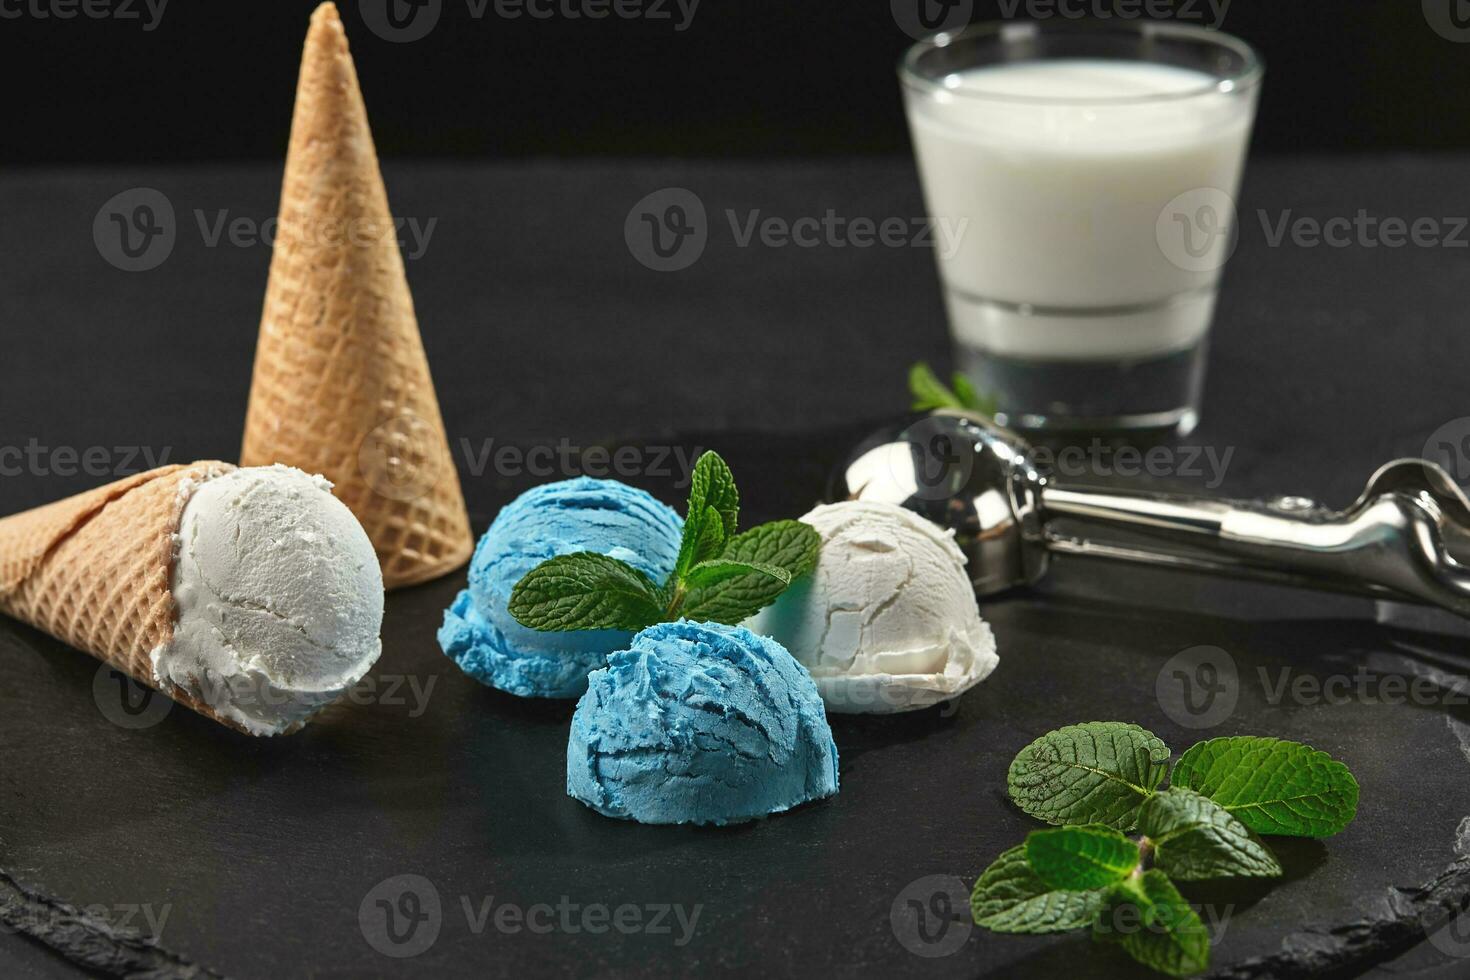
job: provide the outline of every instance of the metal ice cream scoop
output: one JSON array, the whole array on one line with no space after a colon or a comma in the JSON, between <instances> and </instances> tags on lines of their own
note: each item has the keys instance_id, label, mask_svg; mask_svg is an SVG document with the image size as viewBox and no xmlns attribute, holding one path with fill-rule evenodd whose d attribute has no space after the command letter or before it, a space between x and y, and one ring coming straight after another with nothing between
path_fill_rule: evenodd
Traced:
<instances>
[{"instance_id":1,"label":"metal ice cream scoop","mask_svg":"<svg viewBox=\"0 0 1470 980\"><path fill-rule=\"evenodd\" d=\"M1470 501L1441 467L1427 460L1400 460L1378 469L1358 501L1336 512L1299 497L1247 501L1145 491L1068 488L1038 468L1032 449L1020 436L979 415L938 411L894 426L862 442L834 476L829 498L887 502L907 507L954 531L966 554L977 594L983 596L1040 580L1053 553L1104 558L1438 606L1470 618Z\"/></svg>"}]
</instances>

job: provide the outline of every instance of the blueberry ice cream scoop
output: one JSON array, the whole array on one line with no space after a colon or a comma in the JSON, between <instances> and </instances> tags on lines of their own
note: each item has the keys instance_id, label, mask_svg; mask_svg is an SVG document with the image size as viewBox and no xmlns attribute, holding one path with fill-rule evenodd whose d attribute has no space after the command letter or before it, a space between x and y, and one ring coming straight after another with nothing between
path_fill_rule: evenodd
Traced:
<instances>
[{"instance_id":1,"label":"blueberry ice cream scoop","mask_svg":"<svg viewBox=\"0 0 1470 980\"><path fill-rule=\"evenodd\" d=\"M573 719L567 754L568 793L604 815L652 824L729 824L752 820L836 794L838 787L838 756L820 697L808 672L778 643L739 627L683 621L654 625L637 634L628 648L612 654L606 668L593 672Z\"/></svg>"},{"instance_id":2,"label":"blueberry ice cream scoop","mask_svg":"<svg viewBox=\"0 0 1470 980\"><path fill-rule=\"evenodd\" d=\"M469 588L461 592L447 611L438 636L442 648L465 672L486 684L520 696L571 699L584 693L588 673L604 664L609 653L627 647L633 633L616 630L541 632L522 626L506 608L517 581L549 558L580 552L593 552L626 562L660 583L674 570L684 523L674 511L645 492L615 481L580 478L540 486L527 492L503 508L477 546L469 572Z\"/></svg>"}]
</instances>

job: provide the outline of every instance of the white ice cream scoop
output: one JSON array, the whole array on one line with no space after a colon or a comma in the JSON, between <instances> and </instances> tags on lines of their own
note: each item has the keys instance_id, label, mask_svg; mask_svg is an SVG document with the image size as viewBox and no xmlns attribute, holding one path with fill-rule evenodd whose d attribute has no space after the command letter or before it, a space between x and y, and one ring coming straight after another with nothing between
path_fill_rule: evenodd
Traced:
<instances>
[{"instance_id":1,"label":"white ice cream scoop","mask_svg":"<svg viewBox=\"0 0 1470 980\"><path fill-rule=\"evenodd\" d=\"M332 495L328 480L279 465L235 470L201 482L187 482L179 491L186 496L171 579L178 615L172 641L151 651L154 679L165 692L181 689L256 736L291 732L363 677L380 655L384 589L379 563L369 538L349 509Z\"/></svg>"},{"instance_id":2,"label":"white ice cream scoop","mask_svg":"<svg viewBox=\"0 0 1470 980\"><path fill-rule=\"evenodd\" d=\"M775 603L750 620L746 625L781 642L811 673L830 713L890 713L920 709L956 697L989 675L998 663L994 636L979 615L964 556L953 540L953 534L901 507L883 503L843 502L818 507L801 518L819 532L823 543L815 571L792 585Z\"/></svg>"}]
</instances>

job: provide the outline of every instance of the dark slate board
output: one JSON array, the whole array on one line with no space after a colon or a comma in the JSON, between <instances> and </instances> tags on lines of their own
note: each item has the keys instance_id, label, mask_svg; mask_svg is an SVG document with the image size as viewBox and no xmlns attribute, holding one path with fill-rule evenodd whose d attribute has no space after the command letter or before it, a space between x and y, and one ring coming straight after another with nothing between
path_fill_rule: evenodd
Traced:
<instances>
[{"instance_id":1,"label":"dark slate board","mask_svg":"<svg viewBox=\"0 0 1470 980\"><path fill-rule=\"evenodd\" d=\"M1470 895L1458 842L1469 811L1464 707L1276 706L1265 703L1254 668L1290 664L1319 675L1370 660L1378 671L1467 673L1463 624L1342 599L1068 564L1045 589L986 605L1002 643L1002 667L951 714L837 722L844 790L836 799L756 826L719 831L642 828L601 819L564 796L562 756L569 706L527 704L472 685L438 653L431 636L460 576L391 597L380 676L437 678L428 713L414 719L405 705L347 706L290 741L250 743L179 710L145 733L118 730L92 701L95 663L29 630L0 621L0 975L75 977L80 970L13 929L43 934L96 971L189 975L189 964L239 978L446 975L769 974L1134 976L1132 964L1078 939L1020 939L969 933L951 956L921 959L896 939L889 913L910 884L933 874L969 878L1034 825L1002 799L1002 777L1013 752L1042 729L1091 717L1136 719L1182 751L1196 736L1174 723L1153 695L1158 671L1178 651L1201 644L1228 649L1248 685L1235 716L1210 733L1261 732L1302 736L1348 761L1364 783L1362 814L1350 831L1323 844L1282 847L1292 878L1275 889L1190 894L1235 909L1216 966L1242 976L1293 976L1318 967L1353 975L1421 939L1419 917ZM688 426L688 441L728 453L754 518L798 514L811 504L850 433L809 434L903 409L902 369L919 356L941 363L948 349L931 254L921 249L740 249L717 218L724 214L891 216L923 213L911 160L600 162L436 165L385 161L395 214L441 218L430 249L408 269L448 428L455 441L545 446ZM225 170L17 173L0 176L0 259L9 289L0 290L0 446L146 446L175 460L231 456L238 448L269 249L206 247L193 213L269 218L277 204L280 162ZM1464 414L1464 298L1470 275L1462 250L1269 248L1255 214L1422 216L1468 213L1465 157L1253 160L1242 197L1243 237L1222 293L1201 430L1185 442L1233 453L1221 491L1242 495L1303 492L1344 505L1379 462L1422 452L1431 433ZM704 902L695 941L677 948L670 936L471 934L459 895L516 902ZM622 232L630 206L668 185L696 190L717 223L702 261L681 275L658 276L630 260ZM88 233L101 202L136 185L164 191L180 216L179 242L163 267L138 276L107 267ZM358 906L377 882L403 872L430 876L446 903L440 938L420 958L396 962L375 954L358 927ZM99 482L58 473L0 480L0 514L40 504ZM86 905L170 907L159 949L128 942ZM478 527L527 482L471 470L460 455L467 496ZM1394 970L1464 968L1423 941ZM784 434L762 439L727 434L738 427ZM1204 480L1179 473L1170 485L1197 489ZM643 485L677 502L664 479Z\"/></svg>"},{"instance_id":2,"label":"dark slate board","mask_svg":"<svg viewBox=\"0 0 1470 980\"><path fill-rule=\"evenodd\" d=\"M1470 894L1470 864L1456 849L1470 843L1470 767L1452 725L1470 725L1470 707L1365 704L1273 705L1258 670L1322 678L1368 665L1375 678L1456 671L1458 640L1440 633L1377 624L1373 605L1136 571L1106 576L1065 562L1043 590L988 603L983 610L1001 641L1002 667L956 705L897 718L836 718L843 790L837 798L753 825L725 830L645 827L604 819L564 795L564 751L571 704L523 701L476 685L439 654L432 634L462 575L390 597L375 703L339 706L298 737L253 742L177 708L141 732L118 728L93 701L96 663L25 627L0 625L0 723L8 754L0 782L0 916L61 949L153 970L155 976L385 976L409 965L435 973L586 975L638 970L646 975L881 972L887 975L964 976L1012 969L1029 976L1107 977L1132 973L1128 960L1085 939L995 937L958 922L927 921L932 946L891 918L911 897L942 913L945 875L969 885L986 863L1036 825L1005 800L1004 771L1017 749L1049 728L1092 718L1139 721L1180 751L1207 734L1268 733L1308 741L1350 764L1364 787L1358 822L1331 841L1278 841L1285 882L1192 886L1187 895L1226 923L1215 961L1221 976L1286 976L1361 966L1406 946L1421 935L1415 919ZM744 483L751 520L799 510L819 493L827 465L846 434L810 439L721 439ZM500 933L492 922L477 935L474 916L486 899L520 906L676 903L701 910L689 942L671 914L672 934ZM1178 697L1156 697L1159 672L1175 653L1203 644L1228 650L1241 680L1235 713L1204 733L1181 726ZM438 938L415 958L399 962L379 954L384 918L367 899L386 878L422 875L439 897ZM82 906L168 911L158 950L106 936L56 909L52 895ZM404 676L430 692L424 712L389 688Z\"/></svg>"}]
</instances>

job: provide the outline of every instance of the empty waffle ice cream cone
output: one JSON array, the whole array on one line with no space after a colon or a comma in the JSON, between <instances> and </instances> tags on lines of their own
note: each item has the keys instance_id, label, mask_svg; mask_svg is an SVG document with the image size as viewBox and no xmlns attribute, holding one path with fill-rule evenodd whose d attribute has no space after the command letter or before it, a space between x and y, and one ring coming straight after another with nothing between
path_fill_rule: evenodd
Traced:
<instances>
[{"instance_id":1,"label":"empty waffle ice cream cone","mask_svg":"<svg viewBox=\"0 0 1470 980\"><path fill-rule=\"evenodd\" d=\"M368 537L325 480L284 466L241 469L218 461L163 467L0 520L0 611L50 634L215 721L255 736L293 732L360 679L380 655L383 593L380 571Z\"/></svg>"},{"instance_id":2,"label":"empty waffle ice cream cone","mask_svg":"<svg viewBox=\"0 0 1470 980\"><path fill-rule=\"evenodd\" d=\"M303 56L241 458L242 465L285 464L325 475L372 539L388 589L444 576L468 561L473 545L466 508L425 353L363 101L341 21L333 4L325 3L313 13Z\"/></svg>"}]
</instances>

